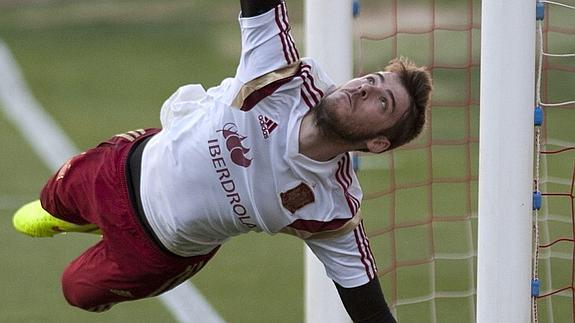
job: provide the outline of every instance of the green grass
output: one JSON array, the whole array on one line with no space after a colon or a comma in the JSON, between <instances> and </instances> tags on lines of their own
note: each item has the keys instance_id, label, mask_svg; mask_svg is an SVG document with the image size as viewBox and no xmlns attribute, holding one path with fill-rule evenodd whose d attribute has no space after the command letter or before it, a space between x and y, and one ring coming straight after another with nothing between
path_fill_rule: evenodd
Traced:
<instances>
[{"instance_id":1,"label":"green grass","mask_svg":"<svg viewBox=\"0 0 575 323\"><path fill-rule=\"evenodd\" d=\"M11 48L35 96L81 149L90 147L113 134L140 127L159 126L159 111L162 103L179 85L202 82L207 88L234 74L238 59L239 32L236 24L238 1L221 0L199 1L174 0L68 1L0 5L0 37ZM429 128L416 142L420 149L401 149L392 154L364 157L359 177L367 193L363 208L366 225L380 270L387 273L381 280L388 300L425 298L435 291L448 294L474 291L475 257L459 260L440 258L446 254L468 254L476 250L476 186L478 143L478 67L467 72L463 70L435 69L435 101L474 101L471 105L434 107ZM91 314L72 308L65 303L60 290L60 275L67 264L95 241L94 237L76 234L48 239L30 239L17 234L11 227L11 214L22 203L35 198L50 173L11 123L0 114L0 145L2 153L0 172L0 249L3 268L0 322L175 322L158 299L122 304L105 314ZM218 255L192 281L228 322L301 322L303 317L303 243L291 237L248 234L234 239L222 247ZM428 59L435 54L438 63L459 63L467 59L466 33L436 32L436 53L430 53L429 35L402 34L397 37L397 53L413 57L419 64L429 64ZM468 322L474 317L474 295L442 297L396 307L401 322L426 322L434 310L439 322ZM572 127L575 117L569 109L556 109L548 113L549 135L557 140L575 142ZM364 41L365 69L381 68L391 57L394 42L390 41ZM570 205L564 201L550 200L548 210L566 221L546 221L544 239L569 233ZM546 158L550 176L569 178L574 154ZM563 72L553 72L548 75L560 85L549 91L553 100L568 99L574 76ZM542 276L552 273L553 287L564 282L569 262L555 258L541 267ZM563 297L558 296L540 306L544 317L552 308L555 316L567 322L571 304ZM290 15L296 36L302 44L302 1L290 0ZM553 35L552 40L563 52L575 50L565 45L565 35ZM472 31L472 57L478 58L478 31ZM567 190L565 184L547 184L547 190ZM552 252L569 253L570 247L556 246ZM438 5L461 4L450 0L441 0ZM432 140L444 144L428 146Z\"/></svg>"},{"instance_id":2,"label":"green grass","mask_svg":"<svg viewBox=\"0 0 575 323\"><path fill-rule=\"evenodd\" d=\"M43 5L23 5L0 8L0 38L9 46L22 68L27 82L40 102L81 149L85 149L114 134L139 127L159 126L159 112L162 102L180 86L189 83L201 83L208 87L235 73L239 48L239 30L236 23L238 2L235 7L223 5L223 1L207 1L190 5L185 1L165 1L166 6L179 8L166 17L154 20L154 12L159 6L151 1L109 2L107 6L120 7L125 17L117 18L80 17L83 7L106 7L101 3L65 1ZM0 145L2 149L0 192L0 252L3 258L3 276L0 280L6 291L0 297L3 304L0 314L0 322L174 322L173 318L156 298L121 305L104 314L90 314L68 306L61 294L60 275L67 264L95 241L92 237L71 234L63 237L34 240L17 234L11 227L10 216L19 204L35 198L50 173L20 135L6 119L0 116ZM234 239L220 250L219 255L194 277L193 282L228 322L298 322L303 316L303 244L296 239L284 236L270 237L264 235L251 234Z\"/></svg>"}]
</instances>

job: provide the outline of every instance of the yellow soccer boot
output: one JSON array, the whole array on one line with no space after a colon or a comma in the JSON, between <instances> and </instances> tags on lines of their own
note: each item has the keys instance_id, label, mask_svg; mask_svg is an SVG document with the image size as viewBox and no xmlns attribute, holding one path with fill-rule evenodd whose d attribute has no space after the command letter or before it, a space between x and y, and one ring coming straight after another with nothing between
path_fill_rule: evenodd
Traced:
<instances>
[{"instance_id":1,"label":"yellow soccer boot","mask_svg":"<svg viewBox=\"0 0 575 323\"><path fill-rule=\"evenodd\" d=\"M34 237L51 237L58 233L71 232L79 232L101 234L101 230L94 224L78 225L56 218L43 209L39 200L37 200L26 204L16 211L13 217L13 224L16 230L24 234Z\"/></svg>"}]
</instances>

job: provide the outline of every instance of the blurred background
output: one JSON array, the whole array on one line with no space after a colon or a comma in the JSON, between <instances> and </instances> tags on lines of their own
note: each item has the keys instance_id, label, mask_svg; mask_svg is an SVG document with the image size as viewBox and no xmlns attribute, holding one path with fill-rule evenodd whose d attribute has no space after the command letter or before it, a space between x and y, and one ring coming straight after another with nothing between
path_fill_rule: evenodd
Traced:
<instances>
[{"instance_id":1,"label":"blurred background","mask_svg":"<svg viewBox=\"0 0 575 323\"><path fill-rule=\"evenodd\" d=\"M479 105L480 0L363 0L354 24L354 69L356 76L382 69L395 56L405 55L432 70L435 88L428 126L420 138L406 147L378 156L361 156L358 176L366 192L362 207L367 230L378 265L385 294L401 322L473 322L475 315L478 127ZM200 82L207 88L234 74L241 48L237 23L240 1L220 0L0 0L0 39L12 53L32 94L79 150L87 149L116 133L144 127L159 127L160 105L181 85ZM30 239L12 230L11 215L21 204L34 199L52 171L25 140L26 130L21 130L6 114L0 113L0 237L1 275L0 322L177 322L158 298L122 304L103 314L86 313L66 305L60 290L60 275L66 265L86 248L97 241L96 237L74 234L46 239ZM227 322L303 322L303 242L283 235L246 234L227 243L207 266L191 280L214 308ZM572 178L575 155L572 150L543 157L542 189L547 192L571 192L566 198L544 198L545 207L540 218L542 245L564 237L573 238ZM573 322L572 243L558 243L541 252L542 291L567 290L540 300L540 322ZM543 67L542 101L555 102L574 99L575 59L546 58ZM575 146L573 104L545 110L546 122L543 128L543 149L552 150ZM574 12L555 7L549 9L544 26L546 51L575 53ZM303 0L288 0L293 36L303 54ZM0 73L0 85L8 79Z\"/></svg>"},{"instance_id":2,"label":"blurred background","mask_svg":"<svg viewBox=\"0 0 575 323\"><path fill-rule=\"evenodd\" d=\"M239 58L240 42L238 25L239 1L148 0L108 1L11 1L1 0L0 5L0 38L11 51L33 95L80 150L84 150L117 133L144 127L158 127L161 104L180 86L189 83L201 83L207 88L234 74ZM0 166L0 264L2 274L0 284L5 292L0 297L0 322L176 322L157 298L118 306L104 314L90 314L68 306L61 293L60 276L66 265L86 248L97 241L96 237L78 234L42 239L30 239L12 230L11 215L21 204L37 198L39 191L52 172L31 148L15 125L0 112L0 144L2 156ZM291 237L249 234L238 238L220 250L219 255L194 277L193 282L224 319L230 322L299 322L303 316L303 243ZM302 0L289 2L295 37L301 42ZM7 79L0 74L0 82Z\"/></svg>"}]
</instances>

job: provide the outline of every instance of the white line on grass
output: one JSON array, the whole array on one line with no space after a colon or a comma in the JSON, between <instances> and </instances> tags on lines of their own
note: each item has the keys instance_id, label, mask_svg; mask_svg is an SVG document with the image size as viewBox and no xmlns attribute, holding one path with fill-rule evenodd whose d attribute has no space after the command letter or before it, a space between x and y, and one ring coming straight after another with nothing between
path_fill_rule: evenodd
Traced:
<instances>
[{"instance_id":1,"label":"white line on grass","mask_svg":"<svg viewBox=\"0 0 575 323\"><path fill-rule=\"evenodd\" d=\"M8 48L0 40L0 74L2 77L0 81L0 101L6 116L20 131L22 135L35 151L51 170L56 171L65 161L65 160L75 154L78 150L71 141L39 104L28 89L17 64L11 54Z\"/></svg>"},{"instance_id":2,"label":"white line on grass","mask_svg":"<svg viewBox=\"0 0 575 323\"><path fill-rule=\"evenodd\" d=\"M161 299L167 307L171 309L173 315L177 318L179 322L192 323L196 322L209 323L224 323L224 321L213 309L206 301L192 284L181 284L169 293L163 295L166 295ZM190 314L190 313L193 313L193 319Z\"/></svg>"},{"instance_id":3,"label":"white line on grass","mask_svg":"<svg viewBox=\"0 0 575 323\"><path fill-rule=\"evenodd\" d=\"M8 120L12 122L42 160L51 170L55 171L70 157L74 155L79 151L68 137L32 95L27 86L15 60L6 45L0 40L0 108L5 114ZM195 322L199 321L213 323L224 322L199 293L190 283L186 282L175 289L160 296L161 301L165 304L177 321L182 323Z\"/></svg>"}]
</instances>

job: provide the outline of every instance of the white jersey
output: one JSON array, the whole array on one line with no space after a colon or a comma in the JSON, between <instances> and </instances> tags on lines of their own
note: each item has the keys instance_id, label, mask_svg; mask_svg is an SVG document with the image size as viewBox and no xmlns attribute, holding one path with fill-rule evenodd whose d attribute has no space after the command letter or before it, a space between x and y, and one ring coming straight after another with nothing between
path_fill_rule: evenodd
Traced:
<instances>
[{"instance_id":1,"label":"white jersey","mask_svg":"<svg viewBox=\"0 0 575 323\"><path fill-rule=\"evenodd\" d=\"M242 32L242 53L236 76L224 80L221 84L206 91L199 85L184 85L164 103L161 113L162 130L149 141L143 152L141 178L141 198L145 215L152 229L164 246L175 254L186 256L205 254L233 236L250 231L292 234L304 239L325 266L329 277L345 287L355 287L366 283L376 275L376 268L363 227L359 210L362 193L352 167L349 154L343 154L325 162L318 162L299 153L299 130L302 119L335 85L313 60L300 58L289 31L286 8L284 3L260 16L239 19Z\"/></svg>"}]
</instances>

